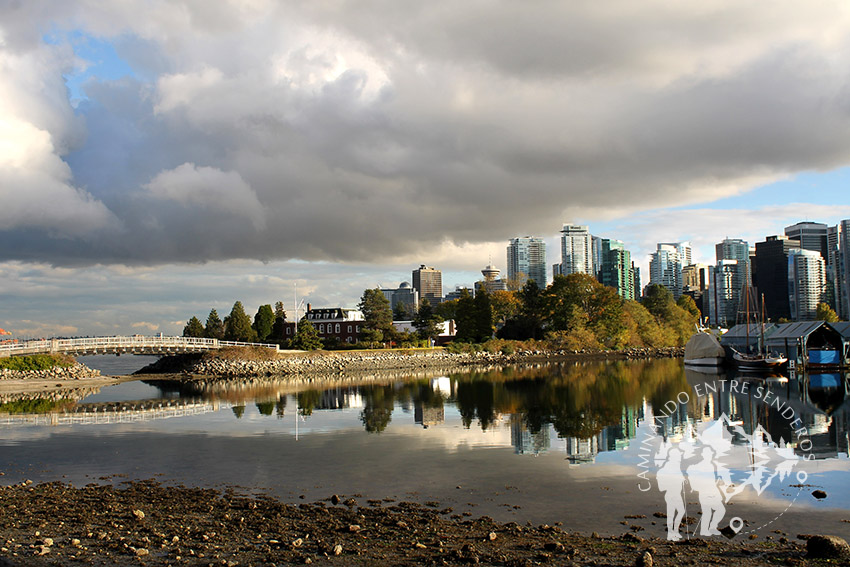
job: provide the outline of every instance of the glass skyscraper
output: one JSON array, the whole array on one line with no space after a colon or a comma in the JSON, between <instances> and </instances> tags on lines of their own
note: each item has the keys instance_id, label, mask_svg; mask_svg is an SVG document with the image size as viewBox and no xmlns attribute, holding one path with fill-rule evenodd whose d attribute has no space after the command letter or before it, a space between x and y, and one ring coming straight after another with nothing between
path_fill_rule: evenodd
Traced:
<instances>
[{"instance_id":1,"label":"glass skyscraper","mask_svg":"<svg viewBox=\"0 0 850 567\"><path fill-rule=\"evenodd\" d=\"M520 285L524 285L528 279L533 279L542 290L547 284L546 245L542 238L526 236L511 239L507 251L507 274L509 281L517 281Z\"/></svg>"}]
</instances>

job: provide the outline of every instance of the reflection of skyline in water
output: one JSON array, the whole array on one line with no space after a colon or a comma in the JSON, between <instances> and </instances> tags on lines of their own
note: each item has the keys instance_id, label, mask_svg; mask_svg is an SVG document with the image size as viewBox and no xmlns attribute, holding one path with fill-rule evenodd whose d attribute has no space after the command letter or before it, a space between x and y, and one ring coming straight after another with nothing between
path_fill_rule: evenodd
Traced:
<instances>
[{"instance_id":1,"label":"reflection of skyline in water","mask_svg":"<svg viewBox=\"0 0 850 567\"><path fill-rule=\"evenodd\" d=\"M125 419L159 419L191 414L162 409L181 406L212 411L230 408L235 419L244 418L247 406L255 406L258 416L282 418L296 412L306 420L330 411L356 410L364 431L377 434L394 428L393 423L413 423L424 429L438 428L457 417L465 428L508 431L515 454L533 455L562 450L572 465L593 462L598 454L628 449L651 408L661 408L683 391L692 393L687 403L681 403L654 423L657 435L675 441L695 434L698 424L717 419L723 412L750 434L761 424L774 441L794 439L791 423L775 408L740 392L718 391L698 398L693 387L728 378L683 372L679 360L572 364L471 373L413 380L340 385L324 389L297 387L284 381L262 380L192 382L146 381L143 386L156 394L151 400L125 399L116 393L114 402L94 401L110 398L111 389L75 402L64 397L53 413L106 415L113 411L124 412ZM817 375L813 377L797 376L783 382L772 380L753 382L793 409L807 429L813 445L812 453L821 459L848 454L848 409L845 400L846 379L839 375ZM6 414L7 423L23 417ZM142 391L142 383L136 383L132 394Z\"/></svg>"},{"instance_id":2,"label":"reflection of skyline in water","mask_svg":"<svg viewBox=\"0 0 850 567\"><path fill-rule=\"evenodd\" d=\"M674 403L675 397L665 403L673 405L655 412L655 434L669 441L694 440L700 424L717 420L724 413L732 422L740 424L747 435L752 435L761 427L775 444L792 446L800 457L813 455L816 460L850 456L850 429L848 425L850 407L846 401L848 380L844 374L796 374L791 377L767 377L708 375L686 370L689 399L685 402ZM747 438L733 437L733 443L747 444Z\"/></svg>"}]
</instances>

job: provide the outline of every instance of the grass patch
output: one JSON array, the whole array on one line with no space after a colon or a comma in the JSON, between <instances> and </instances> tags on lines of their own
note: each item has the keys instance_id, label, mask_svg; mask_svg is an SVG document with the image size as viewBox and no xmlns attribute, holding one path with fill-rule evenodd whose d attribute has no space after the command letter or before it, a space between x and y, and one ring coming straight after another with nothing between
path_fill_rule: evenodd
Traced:
<instances>
[{"instance_id":1,"label":"grass patch","mask_svg":"<svg viewBox=\"0 0 850 567\"><path fill-rule=\"evenodd\" d=\"M75 362L75 358L65 355L41 355L36 355L4 358L0 359L0 368L18 371L35 371L48 370L57 367L71 367Z\"/></svg>"},{"instance_id":2,"label":"grass patch","mask_svg":"<svg viewBox=\"0 0 850 567\"><path fill-rule=\"evenodd\" d=\"M277 352L272 348L251 346L249 347L226 347L205 353L203 358L210 359L234 360L247 361L257 361L274 360L278 358Z\"/></svg>"}]
</instances>

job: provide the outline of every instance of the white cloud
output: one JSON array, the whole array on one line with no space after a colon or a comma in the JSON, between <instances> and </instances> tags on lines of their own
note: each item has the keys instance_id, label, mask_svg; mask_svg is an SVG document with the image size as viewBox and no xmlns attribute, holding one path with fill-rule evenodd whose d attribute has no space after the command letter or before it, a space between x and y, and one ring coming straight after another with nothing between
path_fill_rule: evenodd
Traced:
<instances>
[{"instance_id":1,"label":"white cloud","mask_svg":"<svg viewBox=\"0 0 850 567\"><path fill-rule=\"evenodd\" d=\"M21 55L0 49L0 231L36 229L52 237L78 237L116 226L117 221L103 203L72 183L72 171L62 157L77 140L76 125L67 100L58 99L49 89L56 89L59 73L68 65L67 56L61 49L43 47Z\"/></svg>"}]
</instances>

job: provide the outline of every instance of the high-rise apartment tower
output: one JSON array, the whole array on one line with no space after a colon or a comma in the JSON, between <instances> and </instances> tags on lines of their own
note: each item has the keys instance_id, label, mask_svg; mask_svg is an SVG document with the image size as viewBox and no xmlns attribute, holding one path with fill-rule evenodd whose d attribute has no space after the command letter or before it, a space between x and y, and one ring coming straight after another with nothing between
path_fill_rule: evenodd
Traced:
<instances>
[{"instance_id":1,"label":"high-rise apartment tower","mask_svg":"<svg viewBox=\"0 0 850 567\"><path fill-rule=\"evenodd\" d=\"M542 238L527 236L511 239L507 251L507 264L508 280L515 281L520 285L524 285L528 279L533 279L541 289L545 288L547 283L546 246Z\"/></svg>"}]
</instances>

